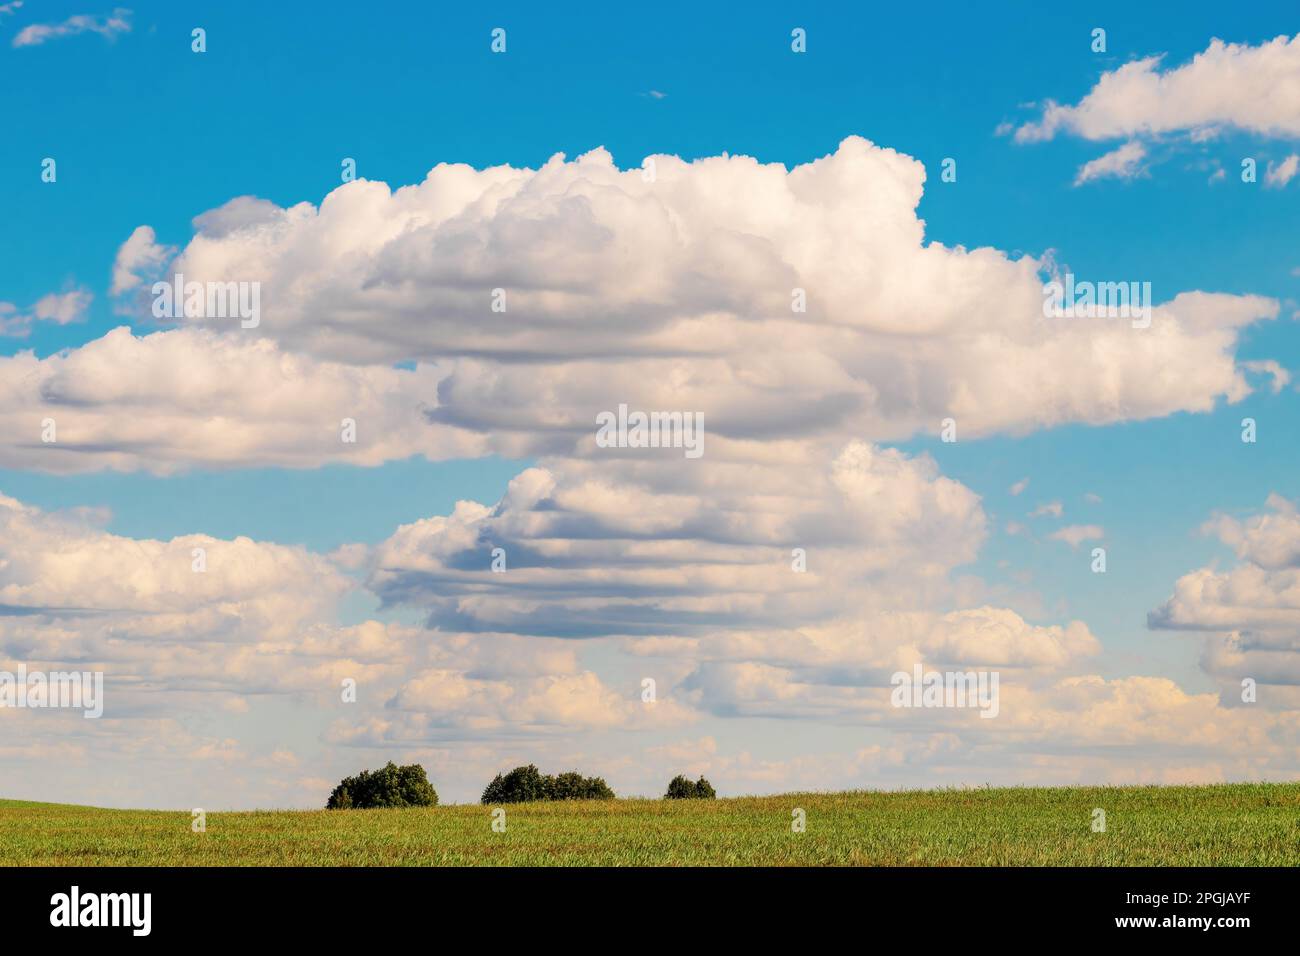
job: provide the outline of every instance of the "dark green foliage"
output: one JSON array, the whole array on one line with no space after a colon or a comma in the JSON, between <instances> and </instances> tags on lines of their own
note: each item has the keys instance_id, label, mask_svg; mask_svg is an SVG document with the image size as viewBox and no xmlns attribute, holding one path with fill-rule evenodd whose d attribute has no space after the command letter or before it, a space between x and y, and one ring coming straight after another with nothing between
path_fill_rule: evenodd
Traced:
<instances>
[{"instance_id":1,"label":"dark green foliage","mask_svg":"<svg viewBox=\"0 0 1300 956\"><path fill-rule=\"evenodd\" d=\"M484 790L481 800L482 804L495 804L555 800L577 800L614 799L615 795L603 779L598 777L586 778L575 772L568 772L555 776L541 774L534 764L515 768L504 775L498 774Z\"/></svg>"},{"instance_id":2,"label":"dark green foliage","mask_svg":"<svg viewBox=\"0 0 1300 956\"><path fill-rule=\"evenodd\" d=\"M671 779L664 799L716 799L716 793L712 785L702 776L694 783L681 774Z\"/></svg>"},{"instance_id":3,"label":"dark green foliage","mask_svg":"<svg viewBox=\"0 0 1300 956\"><path fill-rule=\"evenodd\" d=\"M602 777L584 777L576 772L566 772L550 779L550 795L548 799L557 800L585 800L614 799L615 795Z\"/></svg>"},{"instance_id":4,"label":"dark green foliage","mask_svg":"<svg viewBox=\"0 0 1300 956\"><path fill-rule=\"evenodd\" d=\"M538 770L534 764L516 768L505 775L497 774L484 791L481 802L487 804L537 801L548 799L546 779Z\"/></svg>"},{"instance_id":5,"label":"dark green foliage","mask_svg":"<svg viewBox=\"0 0 1300 956\"><path fill-rule=\"evenodd\" d=\"M420 765L397 766L390 761L384 768L376 771L363 771L355 776L345 778L330 795L326 809L361 809L437 805L438 795L428 780L425 770Z\"/></svg>"}]
</instances>

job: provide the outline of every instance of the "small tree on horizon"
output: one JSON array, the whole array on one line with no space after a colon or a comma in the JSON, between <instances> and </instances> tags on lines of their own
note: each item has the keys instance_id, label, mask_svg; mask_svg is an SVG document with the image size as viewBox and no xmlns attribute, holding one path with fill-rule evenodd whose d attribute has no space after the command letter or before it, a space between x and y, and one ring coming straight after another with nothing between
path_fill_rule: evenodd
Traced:
<instances>
[{"instance_id":1,"label":"small tree on horizon","mask_svg":"<svg viewBox=\"0 0 1300 956\"><path fill-rule=\"evenodd\" d=\"M664 799L716 799L716 793L712 785L702 776L697 781L693 782L684 775L679 775L670 780Z\"/></svg>"},{"instance_id":2,"label":"small tree on horizon","mask_svg":"<svg viewBox=\"0 0 1300 956\"><path fill-rule=\"evenodd\" d=\"M481 804L495 804L563 800L615 799L615 793L601 777L584 777L575 771L568 772L555 776L542 774L534 764L516 768L503 775L498 773L483 791Z\"/></svg>"},{"instance_id":3,"label":"small tree on horizon","mask_svg":"<svg viewBox=\"0 0 1300 956\"><path fill-rule=\"evenodd\" d=\"M326 810L391 808L438 805L438 795L428 780L425 769L417 764L399 767L390 761L381 770L371 771L365 770L354 776L345 778L333 789L326 806Z\"/></svg>"}]
</instances>

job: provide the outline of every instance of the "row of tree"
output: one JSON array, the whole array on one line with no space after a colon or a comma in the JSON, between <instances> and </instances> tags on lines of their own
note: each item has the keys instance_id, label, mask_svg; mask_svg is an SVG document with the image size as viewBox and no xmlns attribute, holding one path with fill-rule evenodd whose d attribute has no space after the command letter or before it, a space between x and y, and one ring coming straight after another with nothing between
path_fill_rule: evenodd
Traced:
<instances>
[{"instance_id":1,"label":"row of tree","mask_svg":"<svg viewBox=\"0 0 1300 956\"><path fill-rule=\"evenodd\" d=\"M325 809L359 809L424 806L435 806L438 802L437 793L428 780L424 768L418 765L397 766L390 761L384 768L345 778L331 793ZM575 771L556 775L542 774L534 764L515 768L505 774L497 774L484 790L481 800L484 805L541 801L615 799L615 794L602 777L583 777ZM716 795L713 786L702 776L695 782L679 774L669 784L664 799L714 799Z\"/></svg>"}]
</instances>

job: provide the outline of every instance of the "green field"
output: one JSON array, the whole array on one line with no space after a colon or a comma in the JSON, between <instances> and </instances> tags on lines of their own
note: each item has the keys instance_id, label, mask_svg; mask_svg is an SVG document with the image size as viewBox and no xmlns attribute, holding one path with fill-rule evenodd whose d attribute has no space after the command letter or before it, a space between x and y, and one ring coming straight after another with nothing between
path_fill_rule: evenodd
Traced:
<instances>
[{"instance_id":1,"label":"green field","mask_svg":"<svg viewBox=\"0 0 1300 956\"><path fill-rule=\"evenodd\" d=\"M112 810L0 800L0 865L1070 865L1300 865L1300 783L1188 787L1029 788L803 794L708 801L628 800L508 805L505 833L492 832L489 806L451 805L427 809L208 813L206 833L192 833L189 812ZM1092 832L1093 808L1105 810L1106 832ZM806 812L806 832L792 832L793 809Z\"/></svg>"}]
</instances>

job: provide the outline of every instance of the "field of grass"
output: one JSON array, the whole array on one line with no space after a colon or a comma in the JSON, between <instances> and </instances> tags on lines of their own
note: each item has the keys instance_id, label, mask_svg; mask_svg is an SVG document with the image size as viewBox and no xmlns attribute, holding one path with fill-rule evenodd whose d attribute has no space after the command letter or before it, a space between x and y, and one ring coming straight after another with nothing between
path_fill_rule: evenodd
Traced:
<instances>
[{"instance_id":1,"label":"field of grass","mask_svg":"<svg viewBox=\"0 0 1300 956\"><path fill-rule=\"evenodd\" d=\"M623 800L507 805L505 833L492 832L489 806L451 805L427 809L208 813L205 833L192 833L189 812L129 811L0 800L0 865L1088 865L1300 865L1300 783L1187 787L1030 788L804 794L708 801ZM806 811L806 832L791 832L795 807ZM1092 831L1094 807L1105 810L1106 832Z\"/></svg>"}]
</instances>

